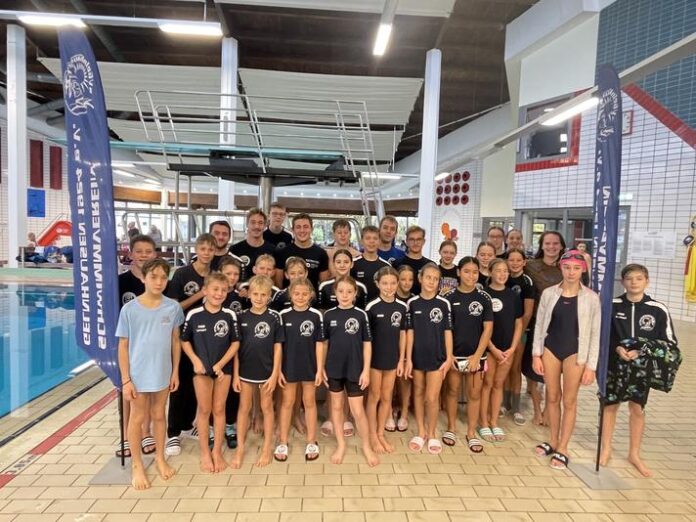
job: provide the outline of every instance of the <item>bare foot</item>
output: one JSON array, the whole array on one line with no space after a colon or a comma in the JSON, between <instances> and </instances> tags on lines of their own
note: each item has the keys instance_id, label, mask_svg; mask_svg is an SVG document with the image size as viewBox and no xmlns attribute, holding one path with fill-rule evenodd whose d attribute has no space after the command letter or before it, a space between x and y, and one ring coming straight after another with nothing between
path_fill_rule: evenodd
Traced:
<instances>
[{"instance_id":1,"label":"bare foot","mask_svg":"<svg viewBox=\"0 0 696 522\"><path fill-rule=\"evenodd\" d=\"M608 447L603 447L600 455L599 462L600 466L607 466L610 460L612 455L612 451L611 447L607 448Z\"/></svg>"},{"instance_id":2,"label":"bare foot","mask_svg":"<svg viewBox=\"0 0 696 522\"><path fill-rule=\"evenodd\" d=\"M373 451L379 454L383 454L387 451L386 450L376 435L374 435L370 437L370 444Z\"/></svg>"},{"instance_id":3,"label":"bare foot","mask_svg":"<svg viewBox=\"0 0 696 522\"><path fill-rule=\"evenodd\" d=\"M214 465L214 469L215 473L222 472L227 466L227 464L223 457L222 452L214 452L212 455Z\"/></svg>"},{"instance_id":4,"label":"bare foot","mask_svg":"<svg viewBox=\"0 0 696 522\"><path fill-rule=\"evenodd\" d=\"M270 464L272 459L272 453L271 448L263 448L259 457L256 463L256 467L264 467Z\"/></svg>"},{"instance_id":5,"label":"bare foot","mask_svg":"<svg viewBox=\"0 0 696 522\"><path fill-rule=\"evenodd\" d=\"M176 470L167 463L166 460L158 460L156 463L159 474L162 479L166 481L173 477L176 473Z\"/></svg>"},{"instance_id":6,"label":"bare foot","mask_svg":"<svg viewBox=\"0 0 696 522\"><path fill-rule=\"evenodd\" d=\"M263 419L261 415L259 414L253 418L253 432L258 435L263 433Z\"/></svg>"},{"instance_id":7,"label":"bare foot","mask_svg":"<svg viewBox=\"0 0 696 522\"><path fill-rule=\"evenodd\" d=\"M374 467L380 463L380 459L370 447L366 443L363 446L363 452L367 463L370 467Z\"/></svg>"},{"instance_id":8,"label":"bare foot","mask_svg":"<svg viewBox=\"0 0 696 522\"><path fill-rule=\"evenodd\" d=\"M200 463L200 469L205 473L211 473L215 472L215 469L212 457L209 451L201 454Z\"/></svg>"},{"instance_id":9,"label":"bare foot","mask_svg":"<svg viewBox=\"0 0 696 522\"><path fill-rule=\"evenodd\" d=\"M136 490L144 490L150 488L150 483L148 479L142 466L133 466L132 469L132 487Z\"/></svg>"},{"instance_id":10,"label":"bare foot","mask_svg":"<svg viewBox=\"0 0 696 522\"><path fill-rule=\"evenodd\" d=\"M307 432L307 428L304 420L301 416L295 418L293 424L293 426L298 433L304 436Z\"/></svg>"},{"instance_id":11,"label":"bare foot","mask_svg":"<svg viewBox=\"0 0 696 522\"><path fill-rule=\"evenodd\" d=\"M244 448L239 445L235 452L234 456L230 462L230 467L233 469L240 469L243 462L244 454Z\"/></svg>"},{"instance_id":12,"label":"bare foot","mask_svg":"<svg viewBox=\"0 0 696 522\"><path fill-rule=\"evenodd\" d=\"M332 454L330 459L333 464L341 464L343 460L345 454L346 448L345 444L341 445L339 445L333 454Z\"/></svg>"},{"instance_id":13,"label":"bare foot","mask_svg":"<svg viewBox=\"0 0 696 522\"><path fill-rule=\"evenodd\" d=\"M379 442L380 442L386 453L392 453L395 449L393 445L388 442L384 436L378 435Z\"/></svg>"},{"instance_id":14,"label":"bare foot","mask_svg":"<svg viewBox=\"0 0 696 522\"><path fill-rule=\"evenodd\" d=\"M533 420L533 424L535 425L542 426L544 425L543 415L539 412L535 412Z\"/></svg>"},{"instance_id":15,"label":"bare foot","mask_svg":"<svg viewBox=\"0 0 696 522\"><path fill-rule=\"evenodd\" d=\"M639 456L633 456L629 455L628 460L639 472L644 477L652 477L652 472L642 461Z\"/></svg>"}]
</instances>

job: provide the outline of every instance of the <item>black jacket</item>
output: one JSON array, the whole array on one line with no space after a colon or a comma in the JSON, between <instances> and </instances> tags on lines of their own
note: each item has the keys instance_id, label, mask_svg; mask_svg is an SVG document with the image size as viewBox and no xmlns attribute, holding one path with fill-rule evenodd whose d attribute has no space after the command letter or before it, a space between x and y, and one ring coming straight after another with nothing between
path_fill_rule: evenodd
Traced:
<instances>
[{"instance_id":1,"label":"black jacket","mask_svg":"<svg viewBox=\"0 0 696 522\"><path fill-rule=\"evenodd\" d=\"M613 300L611 337L612 341L611 347L615 348L622 339L634 339L639 337L654 340L662 340L677 343L671 318L666 306L647 295L639 302L635 303L629 301L625 293Z\"/></svg>"}]
</instances>

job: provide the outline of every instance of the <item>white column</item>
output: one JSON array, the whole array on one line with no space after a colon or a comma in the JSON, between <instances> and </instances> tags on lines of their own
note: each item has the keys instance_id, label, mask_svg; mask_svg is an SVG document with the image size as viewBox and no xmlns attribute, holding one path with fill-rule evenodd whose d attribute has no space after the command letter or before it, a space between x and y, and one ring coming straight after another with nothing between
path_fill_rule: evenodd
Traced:
<instances>
[{"instance_id":1,"label":"white column","mask_svg":"<svg viewBox=\"0 0 696 522\"><path fill-rule=\"evenodd\" d=\"M7 104L8 126L7 132L8 148L8 199L7 203L8 215L7 225L8 229L8 266L16 268L18 264L16 258L19 252L19 247L26 244L27 196L27 178L28 164L27 143L26 54L25 31L23 27L9 24L7 28Z\"/></svg>"},{"instance_id":2,"label":"white column","mask_svg":"<svg viewBox=\"0 0 696 522\"><path fill-rule=\"evenodd\" d=\"M426 230L426 241L422 251L425 256L434 259L430 248L437 248L431 241L433 232L431 226L434 202L434 178L436 174L439 118L439 105L441 70L441 50L432 48L426 55L426 61L422 134L419 198L418 205L418 224Z\"/></svg>"},{"instance_id":3,"label":"white column","mask_svg":"<svg viewBox=\"0 0 696 522\"><path fill-rule=\"evenodd\" d=\"M221 74L221 94L237 94L238 58L238 47L236 39L230 37L222 39ZM237 98L233 96L220 96L221 105L220 118L220 144L229 145L234 145L236 141L236 118ZM218 210L235 210L234 197L234 182L218 179Z\"/></svg>"}]
</instances>

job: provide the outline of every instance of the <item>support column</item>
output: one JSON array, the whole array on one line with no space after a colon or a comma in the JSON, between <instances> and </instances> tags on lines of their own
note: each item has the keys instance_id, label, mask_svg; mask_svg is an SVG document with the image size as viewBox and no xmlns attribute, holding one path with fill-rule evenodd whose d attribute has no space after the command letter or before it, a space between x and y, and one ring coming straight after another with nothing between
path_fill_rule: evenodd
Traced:
<instances>
[{"instance_id":1,"label":"support column","mask_svg":"<svg viewBox=\"0 0 696 522\"><path fill-rule=\"evenodd\" d=\"M238 65L238 47L236 39L229 37L222 39L221 74L221 95L238 95L237 87ZM220 145L234 145L236 141L236 112L238 100L236 96L220 96ZM218 210L235 210L234 195L234 182L218 179Z\"/></svg>"},{"instance_id":2,"label":"support column","mask_svg":"<svg viewBox=\"0 0 696 522\"><path fill-rule=\"evenodd\" d=\"M434 178L436 174L439 118L439 107L441 68L441 51L437 49L432 49L426 53L426 63L424 93L424 103L422 133L420 180L418 208L418 224L426 230L426 241L423 248L423 253L426 257L433 258L431 250L433 246L432 237L433 233L432 220L434 201Z\"/></svg>"},{"instance_id":3,"label":"support column","mask_svg":"<svg viewBox=\"0 0 696 522\"><path fill-rule=\"evenodd\" d=\"M26 62L26 44L25 29L21 26L9 24L7 28L7 108L8 126L7 130L8 150L8 199L7 203L8 255L8 266L14 268L19 266L16 258L19 252L19 247L26 243L27 197L27 172L28 168L27 139Z\"/></svg>"},{"instance_id":4,"label":"support column","mask_svg":"<svg viewBox=\"0 0 696 522\"><path fill-rule=\"evenodd\" d=\"M257 206L260 208L268 215L270 211L270 206L272 202L273 192L272 179L267 177L261 177L259 181L259 189L258 202Z\"/></svg>"}]
</instances>

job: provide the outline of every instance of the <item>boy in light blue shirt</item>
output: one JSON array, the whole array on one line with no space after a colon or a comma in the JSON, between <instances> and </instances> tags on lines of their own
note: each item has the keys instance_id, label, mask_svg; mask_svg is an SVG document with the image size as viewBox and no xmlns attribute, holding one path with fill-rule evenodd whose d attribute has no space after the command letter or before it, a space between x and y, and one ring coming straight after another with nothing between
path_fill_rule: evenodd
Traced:
<instances>
[{"instance_id":1,"label":"boy in light blue shirt","mask_svg":"<svg viewBox=\"0 0 696 522\"><path fill-rule=\"evenodd\" d=\"M169 392L176 390L179 385L178 369L181 352L178 327L184 322L184 315L179 303L164 296L163 292L167 285L170 268L167 262L161 259L153 259L143 265L142 270L146 292L124 305L120 314L116 334L119 339L118 357L124 398L131 403L131 417L128 426L128 440L137 441L141 439L141 426L146 413L150 411L156 443L156 461L158 472L165 481L175 475L175 470L165 461L165 406ZM148 489L150 485L143 466L141 448L135 443L131 449L132 467L132 485L137 490Z\"/></svg>"}]
</instances>

